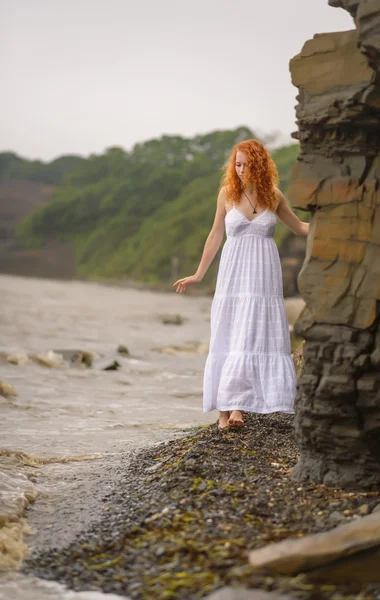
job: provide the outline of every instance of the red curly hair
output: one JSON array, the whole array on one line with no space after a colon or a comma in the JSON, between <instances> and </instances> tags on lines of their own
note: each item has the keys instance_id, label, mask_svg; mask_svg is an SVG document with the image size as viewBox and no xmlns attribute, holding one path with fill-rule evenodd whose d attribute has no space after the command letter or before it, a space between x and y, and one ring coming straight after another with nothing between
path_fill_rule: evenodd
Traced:
<instances>
[{"instance_id":1,"label":"red curly hair","mask_svg":"<svg viewBox=\"0 0 380 600\"><path fill-rule=\"evenodd\" d=\"M229 202L239 203L242 193L243 185L253 185L257 198L259 204L266 207L270 210L275 210L277 203L276 186L279 180L277 168L268 151L262 143L254 139L239 142L235 145L230 156L229 160L223 168L225 172L221 183L221 187L225 187ZM244 152L247 157L247 166L244 172L244 178L242 183L237 174L235 165L236 159L236 155L238 151Z\"/></svg>"}]
</instances>

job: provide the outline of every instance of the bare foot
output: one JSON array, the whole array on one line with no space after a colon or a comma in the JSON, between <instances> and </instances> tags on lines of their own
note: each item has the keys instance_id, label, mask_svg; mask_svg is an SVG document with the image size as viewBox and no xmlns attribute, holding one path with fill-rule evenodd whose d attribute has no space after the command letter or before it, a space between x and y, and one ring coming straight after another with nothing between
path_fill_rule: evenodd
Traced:
<instances>
[{"instance_id":1,"label":"bare foot","mask_svg":"<svg viewBox=\"0 0 380 600\"><path fill-rule=\"evenodd\" d=\"M230 416L230 412L228 411L220 411L219 416L219 421L218 428L221 429L228 427L228 420Z\"/></svg>"},{"instance_id":2,"label":"bare foot","mask_svg":"<svg viewBox=\"0 0 380 600\"><path fill-rule=\"evenodd\" d=\"M243 424L243 419L242 412L238 410L233 410L227 422L230 425L234 427L241 427Z\"/></svg>"}]
</instances>

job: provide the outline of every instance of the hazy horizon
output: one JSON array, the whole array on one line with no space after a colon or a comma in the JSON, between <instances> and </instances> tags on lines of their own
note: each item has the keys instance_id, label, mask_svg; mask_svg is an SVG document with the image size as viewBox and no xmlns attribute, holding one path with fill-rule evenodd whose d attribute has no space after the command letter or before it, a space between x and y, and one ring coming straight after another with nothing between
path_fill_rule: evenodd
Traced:
<instances>
[{"instance_id":1,"label":"hazy horizon","mask_svg":"<svg viewBox=\"0 0 380 600\"><path fill-rule=\"evenodd\" d=\"M129 150L137 143L167 135L190 137L216 130L248 126L258 135L279 133L278 145L294 142L290 135L296 129L294 109L297 90L291 83L288 65L290 58L300 52L304 43L316 33L353 29L353 20L345 10L328 7L327 0L288 0L286 4L271 0L255 8L251 0L198 0L180 5L174 0L163 0L158 4L151 0L138 5L128 0L58 0L53 4L49 0L19 1L0 0L2 65L7 84L0 99L0 106L6 117L0 126L1 152L10 151L29 159L49 161L66 154L88 155L102 153L107 147L116 146Z\"/></svg>"}]
</instances>

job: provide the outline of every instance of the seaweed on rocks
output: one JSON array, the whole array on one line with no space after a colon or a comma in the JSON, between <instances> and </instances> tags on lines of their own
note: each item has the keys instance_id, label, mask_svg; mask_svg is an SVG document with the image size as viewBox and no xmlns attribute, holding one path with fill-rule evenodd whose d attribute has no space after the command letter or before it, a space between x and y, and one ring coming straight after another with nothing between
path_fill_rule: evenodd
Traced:
<instances>
[{"instance_id":1,"label":"seaweed on rocks","mask_svg":"<svg viewBox=\"0 0 380 600\"><path fill-rule=\"evenodd\" d=\"M289 477L299 455L293 438L293 415L272 414L268 415L247 415L243 428L219 430L215 424L190 431L185 437L142 450L125 469L120 486L103 497L103 513L65 549L51 548L27 560L24 570L43 578L57 580L76 590L99 590L122 594L137 600L198 599L223 586L242 586L267 590L279 590L297 598L348 598L360 593L369 599L380 592L375 586L332 585L309 582L306 576L278 577L256 570L248 564L248 552L274 541L329 529L336 525L334 518L338 514L341 520L349 520L373 509L380 500L378 493L348 492L311 483L301 486Z\"/></svg>"}]
</instances>

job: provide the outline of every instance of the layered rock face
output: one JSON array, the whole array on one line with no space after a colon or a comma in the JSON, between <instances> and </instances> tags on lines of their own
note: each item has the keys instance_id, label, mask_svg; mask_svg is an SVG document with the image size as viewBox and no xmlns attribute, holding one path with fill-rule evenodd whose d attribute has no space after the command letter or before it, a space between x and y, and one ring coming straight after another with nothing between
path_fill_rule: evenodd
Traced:
<instances>
[{"instance_id":1,"label":"layered rock face","mask_svg":"<svg viewBox=\"0 0 380 600\"><path fill-rule=\"evenodd\" d=\"M294 476L343 487L370 489L380 484L380 0L330 0L330 5L347 9L354 18L357 30L317 35L305 44L300 54L290 61L293 84L299 88L297 115L301 152L299 161L295 168L289 194L293 206L310 210L313 214L305 261L298 279L299 289L307 305L296 325L296 331L305 338L305 369L300 379L296 402L296 434L302 456L294 471Z\"/></svg>"}]
</instances>

